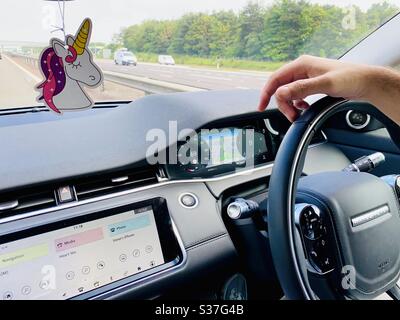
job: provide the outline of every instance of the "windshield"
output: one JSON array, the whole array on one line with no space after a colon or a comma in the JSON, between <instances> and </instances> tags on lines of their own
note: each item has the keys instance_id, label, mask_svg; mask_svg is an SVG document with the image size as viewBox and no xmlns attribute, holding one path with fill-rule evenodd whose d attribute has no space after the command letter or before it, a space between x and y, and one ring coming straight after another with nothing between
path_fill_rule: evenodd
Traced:
<instances>
[{"instance_id":1,"label":"windshield","mask_svg":"<svg viewBox=\"0 0 400 320\"><path fill-rule=\"evenodd\" d=\"M347 0L343 1L316 0L310 1L280 0L272 1L224 0L213 1L209 0L153 0L141 1L119 0L97 0L95 5L93 0L56 1L32 0L2 0L0 6L0 109L37 106L42 104L37 86L50 77L40 66L39 58L43 49L49 46L49 39L55 37L65 41L63 26L66 34L75 35L84 19L88 16L93 23L89 46L94 62L103 73L104 83L93 89L89 86L85 89L93 101L131 101L151 93L179 91L231 89L261 89L271 72L302 54L310 54L335 59L393 16L399 11L400 1ZM114 53L125 49L124 56L136 56L134 63L121 59Z\"/></svg>"}]
</instances>

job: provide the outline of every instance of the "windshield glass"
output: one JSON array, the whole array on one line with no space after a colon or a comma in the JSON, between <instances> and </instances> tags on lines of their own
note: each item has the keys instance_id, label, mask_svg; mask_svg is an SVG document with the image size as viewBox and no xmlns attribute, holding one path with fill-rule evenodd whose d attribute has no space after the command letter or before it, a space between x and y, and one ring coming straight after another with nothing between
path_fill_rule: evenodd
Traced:
<instances>
[{"instance_id":1,"label":"windshield glass","mask_svg":"<svg viewBox=\"0 0 400 320\"><path fill-rule=\"evenodd\" d=\"M349 0L343 1L313 0L308 1L280 0L272 1L224 0L213 1L209 0L154 0L142 1L120 0L93 0L56 1L32 0L2 0L0 6L0 109L43 105L37 99L41 93L35 88L45 80L38 62L42 50L49 45L50 38L55 37L65 41L60 10L64 7L64 24L66 34L75 35L84 19L90 17L93 25L89 45L95 64L103 71L104 83L94 89L85 89L95 102L134 100L145 95L173 90L180 91L231 89L260 89L267 80L270 73L285 63L305 54L334 58L338 57L379 26L399 12L400 1ZM115 53L119 50L125 50L123 56L136 56L134 63L121 59ZM149 82L157 80L157 86Z\"/></svg>"}]
</instances>

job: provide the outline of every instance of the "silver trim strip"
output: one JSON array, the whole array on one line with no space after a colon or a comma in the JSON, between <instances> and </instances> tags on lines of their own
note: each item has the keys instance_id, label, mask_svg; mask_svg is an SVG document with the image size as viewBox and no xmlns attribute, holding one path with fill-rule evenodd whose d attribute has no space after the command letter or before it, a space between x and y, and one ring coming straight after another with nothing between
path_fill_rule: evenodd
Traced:
<instances>
[{"instance_id":1,"label":"silver trim strip","mask_svg":"<svg viewBox=\"0 0 400 320\"><path fill-rule=\"evenodd\" d=\"M171 185L183 183L202 183L222 181L225 180L242 175L247 175L252 174L256 172L263 171L273 167L273 163L269 163L269 164L247 170L245 170L219 177L201 179L177 180L166 181L151 185L128 190L114 193L85 200L63 204L55 207L43 209L0 219L0 225L6 223L28 218L40 215L62 210L97 202L110 199L143 191L166 186Z\"/></svg>"},{"instance_id":2,"label":"silver trim strip","mask_svg":"<svg viewBox=\"0 0 400 320\"><path fill-rule=\"evenodd\" d=\"M351 219L352 225L354 227L356 227L362 225L378 218L386 215L390 215L390 209L388 205L385 205L378 208L363 214Z\"/></svg>"},{"instance_id":3,"label":"silver trim strip","mask_svg":"<svg viewBox=\"0 0 400 320\"><path fill-rule=\"evenodd\" d=\"M264 122L267 129L270 133L276 136L280 135L279 134L279 132L274 129L271 124L270 119L266 118L268 119L264 119Z\"/></svg>"},{"instance_id":4,"label":"silver trim strip","mask_svg":"<svg viewBox=\"0 0 400 320\"><path fill-rule=\"evenodd\" d=\"M18 207L19 203L18 200L12 200L14 201L9 201L0 203L0 212L3 211L13 209L17 207Z\"/></svg>"}]
</instances>

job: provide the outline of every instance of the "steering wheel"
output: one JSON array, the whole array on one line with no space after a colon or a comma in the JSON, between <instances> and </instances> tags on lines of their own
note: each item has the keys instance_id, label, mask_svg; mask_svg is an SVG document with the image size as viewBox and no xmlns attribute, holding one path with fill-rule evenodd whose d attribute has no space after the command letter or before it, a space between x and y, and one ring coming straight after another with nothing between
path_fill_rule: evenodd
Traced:
<instances>
[{"instance_id":1,"label":"steering wheel","mask_svg":"<svg viewBox=\"0 0 400 320\"><path fill-rule=\"evenodd\" d=\"M290 299L304 299L308 300L327 299L372 299L387 291L396 292L396 283L400 275L400 214L399 199L393 187L380 178L367 173L339 172L327 172L306 176L302 174L307 148L314 134L329 117L338 112L348 110L352 107L343 99L325 97L316 103L294 122L285 137L277 154L270 182L268 209L268 219L272 256L277 274L286 297ZM394 142L399 146L400 129L396 124L373 106L362 109L376 118L385 125Z\"/></svg>"}]
</instances>

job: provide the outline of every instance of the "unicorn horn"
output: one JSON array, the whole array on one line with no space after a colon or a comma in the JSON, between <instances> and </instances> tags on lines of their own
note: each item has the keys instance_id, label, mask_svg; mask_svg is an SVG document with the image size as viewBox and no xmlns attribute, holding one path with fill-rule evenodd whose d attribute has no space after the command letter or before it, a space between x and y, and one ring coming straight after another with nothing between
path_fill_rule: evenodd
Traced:
<instances>
[{"instance_id":1,"label":"unicorn horn","mask_svg":"<svg viewBox=\"0 0 400 320\"><path fill-rule=\"evenodd\" d=\"M73 46L76 51L78 55L80 55L84 52L86 45L88 41L88 38L90 34L91 26L91 22L89 19L85 19L81 26L73 44Z\"/></svg>"}]
</instances>

